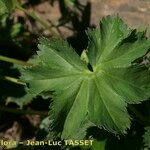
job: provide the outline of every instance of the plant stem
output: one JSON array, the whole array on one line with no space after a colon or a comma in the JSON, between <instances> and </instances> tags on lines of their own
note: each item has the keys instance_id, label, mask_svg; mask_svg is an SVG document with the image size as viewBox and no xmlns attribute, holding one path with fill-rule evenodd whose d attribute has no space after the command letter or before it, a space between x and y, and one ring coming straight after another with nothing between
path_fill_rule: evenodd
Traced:
<instances>
[{"instance_id":1,"label":"plant stem","mask_svg":"<svg viewBox=\"0 0 150 150\"><path fill-rule=\"evenodd\" d=\"M55 25L51 24L51 25L47 22L45 20L41 19L42 18L33 11L29 11L25 9L21 6L17 6L17 10L18 9L22 11L35 20L41 24L45 29L49 30L49 32L53 34L55 36L59 36L57 32L56 32L51 28Z\"/></svg>"},{"instance_id":2,"label":"plant stem","mask_svg":"<svg viewBox=\"0 0 150 150\"><path fill-rule=\"evenodd\" d=\"M19 114L27 114L32 115L37 114L43 116L47 116L48 115L48 111L42 111L28 110L23 110L19 109L9 108L4 106L0 106L0 111L12 113Z\"/></svg>"},{"instance_id":3,"label":"plant stem","mask_svg":"<svg viewBox=\"0 0 150 150\"><path fill-rule=\"evenodd\" d=\"M5 75L4 79L17 84L24 85L25 87L26 83L22 82L21 82L17 79L12 77L6 76Z\"/></svg>"},{"instance_id":4,"label":"plant stem","mask_svg":"<svg viewBox=\"0 0 150 150\"><path fill-rule=\"evenodd\" d=\"M0 74L0 80L7 80L16 84L17 84L21 85L26 86L26 83L19 81L19 79L13 77L7 76L1 76Z\"/></svg>"},{"instance_id":5,"label":"plant stem","mask_svg":"<svg viewBox=\"0 0 150 150\"><path fill-rule=\"evenodd\" d=\"M16 64L26 66L31 66L33 65L24 61L19 60L12 58L7 57L5 56L1 56L0 54L0 60L3 61Z\"/></svg>"}]
</instances>

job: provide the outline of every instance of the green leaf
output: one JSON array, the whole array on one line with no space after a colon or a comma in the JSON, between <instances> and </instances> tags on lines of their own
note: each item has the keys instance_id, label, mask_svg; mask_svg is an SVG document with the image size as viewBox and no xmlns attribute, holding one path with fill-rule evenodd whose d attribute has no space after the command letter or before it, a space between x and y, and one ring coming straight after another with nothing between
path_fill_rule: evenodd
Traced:
<instances>
[{"instance_id":1,"label":"green leaf","mask_svg":"<svg viewBox=\"0 0 150 150\"><path fill-rule=\"evenodd\" d=\"M18 7L19 2L16 0L1 0L0 3L0 14L3 14L8 13L12 11L16 8L17 5Z\"/></svg>"},{"instance_id":2,"label":"green leaf","mask_svg":"<svg viewBox=\"0 0 150 150\"><path fill-rule=\"evenodd\" d=\"M7 10L6 6L2 0L0 2L0 15L2 15L6 13L7 11Z\"/></svg>"},{"instance_id":3,"label":"green leaf","mask_svg":"<svg viewBox=\"0 0 150 150\"><path fill-rule=\"evenodd\" d=\"M70 6L74 6L77 2L77 0L64 0L65 4L67 7Z\"/></svg>"},{"instance_id":4,"label":"green leaf","mask_svg":"<svg viewBox=\"0 0 150 150\"><path fill-rule=\"evenodd\" d=\"M18 36L21 32L22 26L22 24L18 23L14 25L13 24L11 31L11 37L14 38Z\"/></svg>"},{"instance_id":5,"label":"green leaf","mask_svg":"<svg viewBox=\"0 0 150 150\"><path fill-rule=\"evenodd\" d=\"M147 126L146 131L144 135L144 142L146 147L150 148L150 127L148 127Z\"/></svg>"},{"instance_id":6,"label":"green leaf","mask_svg":"<svg viewBox=\"0 0 150 150\"><path fill-rule=\"evenodd\" d=\"M62 138L83 138L88 127L93 126L103 127L106 130L116 134L124 134L130 126L130 117L126 108L128 104L137 104L146 99L150 96L149 89L150 91L150 85L146 83L150 82L150 75L146 67L143 66L134 62L137 58L141 57L146 53L150 46L150 42L145 37L141 36L136 32L129 29L127 27L119 17L111 17L109 16L101 20L100 28L88 31L89 43L87 50L88 54L88 59L92 68L93 69L89 69L89 64L81 60L79 56L75 52L64 40L54 39L49 40L45 39L40 40L38 55L35 59L36 64L29 68L25 68L22 74L22 80L29 83L29 92L34 95L41 94L45 92L53 91L53 103L51 107L50 116L53 121L52 130L61 135ZM84 132L81 137L80 131ZM132 37L133 34L136 37Z\"/></svg>"},{"instance_id":7,"label":"green leaf","mask_svg":"<svg viewBox=\"0 0 150 150\"><path fill-rule=\"evenodd\" d=\"M96 69L98 66L111 67L126 67L130 65L132 61L140 57L146 53L149 47L150 41L146 40L145 38L141 39L138 39L132 42L128 41L125 41L132 33L123 22L119 17L112 17L108 16L107 18L103 18L101 22L100 23L100 28L88 31L89 40L89 44L88 48L90 63L94 66L92 67Z\"/></svg>"},{"instance_id":8,"label":"green leaf","mask_svg":"<svg viewBox=\"0 0 150 150\"><path fill-rule=\"evenodd\" d=\"M92 145L92 150L105 150L106 140L102 141L100 141L94 140L93 144Z\"/></svg>"},{"instance_id":9,"label":"green leaf","mask_svg":"<svg viewBox=\"0 0 150 150\"><path fill-rule=\"evenodd\" d=\"M28 104L33 100L33 96L29 94L27 94L19 98L13 97L9 97L6 101L7 104L11 102L15 103L21 108L23 108L23 106Z\"/></svg>"},{"instance_id":10,"label":"green leaf","mask_svg":"<svg viewBox=\"0 0 150 150\"><path fill-rule=\"evenodd\" d=\"M84 50L83 51L81 54L81 60L86 61L84 62L89 63L88 56L87 57L87 52L88 51Z\"/></svg>"}]
</instances>

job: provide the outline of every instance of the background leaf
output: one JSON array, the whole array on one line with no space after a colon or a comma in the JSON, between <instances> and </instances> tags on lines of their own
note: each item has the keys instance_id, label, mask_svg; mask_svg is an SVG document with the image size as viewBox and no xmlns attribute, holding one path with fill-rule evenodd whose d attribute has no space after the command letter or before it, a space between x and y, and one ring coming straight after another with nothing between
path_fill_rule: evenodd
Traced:
<instances>
[{"instance_id":1,"label":"background leaf","mask_svg":"<svg viewBox=\"0 0 150 150\"><path fill-rule=\"evenodd\" d=\"M1 0L0 5L0 14L9 13L15 9L16 7L16 5L17 7L19 3L18 0Z\"/></svg>"},{"instance_id":2,"label":"background leaf","mask_svg":"<svg viewBox=\"0 0 150 150\"><path fill-rule=\"evenodd\" d=\"M148 127L147 126L146 131L144 135L144 142L146 147L150 148L150 127Z\"/></svg>"}]
</instances>

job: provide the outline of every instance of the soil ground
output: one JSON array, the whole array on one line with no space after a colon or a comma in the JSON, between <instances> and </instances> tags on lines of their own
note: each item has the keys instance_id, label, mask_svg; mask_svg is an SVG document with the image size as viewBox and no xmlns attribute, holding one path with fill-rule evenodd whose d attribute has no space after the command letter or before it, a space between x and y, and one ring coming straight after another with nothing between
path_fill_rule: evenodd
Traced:
<instances>
[{"instance_id":1,"label":"soil ground","mask_svg":"<svg viewBox=\"0 0 150 150\"><path fill-rule=\"evenodd\" d=\"M100 19L105 16L110 15L118 14L120 16L125 20L130 27L134 27L135 28L141 26L146 27L148 30L148 35L150 35L150 1L148 0L79 0L81 3L85 5L88 1L90 3L91 7L91 24L98 25ZM46 1L42 3L35 6L34 9L40 13L40 15L41 15L48 20L51 20L52 22L56 22L61 15L59 9L58 3L56 2L55 1L54 6L49 5L49 2ZM63 30L64 34L66 34L67 37L70 33L69 31Z\"/></svg>"}]
</instances>

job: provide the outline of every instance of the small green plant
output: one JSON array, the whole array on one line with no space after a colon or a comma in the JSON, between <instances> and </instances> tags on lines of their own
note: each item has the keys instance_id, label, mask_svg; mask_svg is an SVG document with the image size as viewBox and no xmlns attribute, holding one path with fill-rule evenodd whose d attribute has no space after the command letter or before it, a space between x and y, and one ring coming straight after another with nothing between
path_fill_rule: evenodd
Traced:
<instances>
[{"instance_id":1,"label":"small green plant","mask_svg":"<svg viewBox=\"0 0 150 150\"><path fill-rule=\"evenodd\" d=\"M145 132L144 139L145 144L149 149L150 147L150 127L147 127L146 130L146 134Z\"/></svg>"},{"instance_id":2,"label":"small green plant","mask_svg":"<svg viewBox=\"0 0 150 150\"><path fill-rule=\"evenodd\" d=\"M82 60L68 43L59 39L51 39L49 40L44 38L40 39L39 50L36 57L30 62L34 61L33 65L29 67L25 67L22 72L21 81L27 83L29 93L35 96L49 92L53 93L52 94L53 103L50 106L50 119L52 120L51 131L55 133L56 136L61 135L61 139L81 139L85 137L87 129L90 127L95 126L102 128L117 135L126 134L131 125L131 117L128 112L127 107L137 115L138 115L134 110L131 104L138 104L150 97L150 74L148 68L143 64L141 59L148 51L150 47L150 41L145 37L144 32L129 29L125 23L117 16L113 17L109 16L102 19L100 23L100 27L96 29L88 30L87 33L89 40L89 42L86 53L86 61ZM145 135L146 146L149 146L149 130Z\"/></svg>"}]
</instances>

